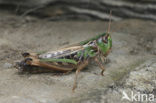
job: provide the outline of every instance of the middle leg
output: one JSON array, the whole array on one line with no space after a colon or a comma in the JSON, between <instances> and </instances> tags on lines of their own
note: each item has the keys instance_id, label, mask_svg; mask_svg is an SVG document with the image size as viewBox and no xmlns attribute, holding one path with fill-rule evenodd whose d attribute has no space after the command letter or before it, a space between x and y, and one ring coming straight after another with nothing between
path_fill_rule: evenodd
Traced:
<instances>
[{"instance_id":1,"label":"middle leg","mask_svg":"<svg viewBox=\"0 0 156 103\"><path fill-rule=\"evenodd\" d=\"M72 89L73 93L76 88L77 86L77 80L79 72L83 69L88 65L88 60L84 60L86 61L81 62L77 68L75 76L74 84Z\"/></svg>"}]
</instances>

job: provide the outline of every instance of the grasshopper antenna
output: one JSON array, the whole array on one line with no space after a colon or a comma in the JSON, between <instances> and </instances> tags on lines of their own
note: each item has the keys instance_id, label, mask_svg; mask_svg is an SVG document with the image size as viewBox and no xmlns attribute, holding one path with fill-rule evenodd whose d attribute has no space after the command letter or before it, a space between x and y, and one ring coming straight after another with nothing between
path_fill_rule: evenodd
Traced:
<instances>
[{"instance_id":1,"label":"grasshopper antenna","mask_svg":"<svg viewBox=\"0 0 156 103\"><path fill-rule=\"evenodd\" d=\"M108 24L107 35L110 31L111 22L112 10L110 10L110 11L109 22Z\"/></svg>"}]
</instances>

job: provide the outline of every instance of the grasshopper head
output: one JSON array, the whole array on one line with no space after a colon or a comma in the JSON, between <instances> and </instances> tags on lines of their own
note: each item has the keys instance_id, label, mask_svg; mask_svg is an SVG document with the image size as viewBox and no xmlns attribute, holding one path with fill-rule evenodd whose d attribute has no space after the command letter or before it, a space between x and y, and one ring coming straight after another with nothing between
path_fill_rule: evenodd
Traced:
<instances>
[{"instance_id":1,"label":"grasshopper head","mask_svg":"<svg viewBox=\"0 0 156 103\"><path fill-rule=\"evenodd\" d=\"M105 56L107 56L110 51L112 47L112 39L110 35L110 29L111 21L111 17L112 11L110 11L110 17L108 25L108 29L107 32L102 34L100 38L98 38L97 42L98 48L99 48L101 53Z\"/></svg>"},{"instance_id":2,"label":"grasshopper head","mask_svg":"<svg viewBox=\"0 0 156 103\"><path fill-rule=\"evenodd\" d=\"M97 45L101 53L105 56L107 56L107 55L110 51L112 47L112 39L109 33L105 33L105 35L102 35L97 41Z\"/></svg>"}]
</instances>

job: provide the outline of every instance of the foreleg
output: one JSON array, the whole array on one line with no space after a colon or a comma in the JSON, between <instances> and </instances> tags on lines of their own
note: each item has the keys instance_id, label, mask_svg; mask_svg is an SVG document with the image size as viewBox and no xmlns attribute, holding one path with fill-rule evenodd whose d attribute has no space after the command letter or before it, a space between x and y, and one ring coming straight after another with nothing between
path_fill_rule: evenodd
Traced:
<instances>
[{"instance_id":1,"label":"foreleg","mask_svg":"<svg viewBox=\"0 0 156 103\"><path fill-rule=\"evenodd\" d=\"M96 56L95 61L99 66L102 70L101 73L102 77L104 74L103 74L105 70L105 69L102 64L98 59Z\"/></svg>"}]
</instances>

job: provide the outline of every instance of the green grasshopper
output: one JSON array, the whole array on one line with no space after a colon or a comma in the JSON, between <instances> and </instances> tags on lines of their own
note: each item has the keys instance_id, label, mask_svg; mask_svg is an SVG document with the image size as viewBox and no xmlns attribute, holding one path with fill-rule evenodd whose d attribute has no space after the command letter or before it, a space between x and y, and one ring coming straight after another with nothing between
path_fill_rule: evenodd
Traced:
<instances>
[{"instance_id":1,"label":"green grasshopper","mask_svg":"<svg viewBox=\"0 0 156 103\"><path fill-rule=\"evenodd\" d=\"M100 60L100 59L104 60L104 58L108 55L111 50L112 46L112 40L110 34L109 35L110 21L109 23L108 30L107 32L96 36L90 39L86 40L74 45L64 48L54 51L42 53L29 53L27 52L22 54L24 58L25 59L18 63L18 69L21 71L30 71L30 72L34 70L34 68L40 68L41 71L50 71L63 72L65 73L71 71L75 69L76 71L75 79L74 84L72 90L74 91L77 86L77 80L79 72L86 67L91 60L94 60L98 65L101 69L101 75L103 75L105 69L104 68Z\"/></svg>"}]
</instances>

